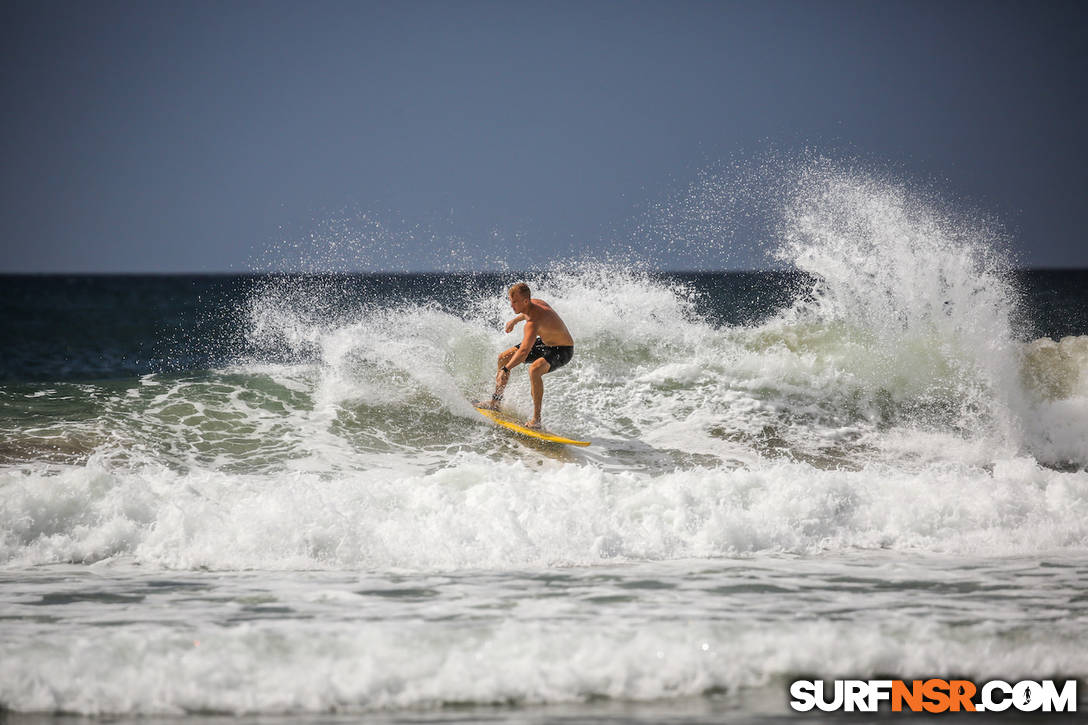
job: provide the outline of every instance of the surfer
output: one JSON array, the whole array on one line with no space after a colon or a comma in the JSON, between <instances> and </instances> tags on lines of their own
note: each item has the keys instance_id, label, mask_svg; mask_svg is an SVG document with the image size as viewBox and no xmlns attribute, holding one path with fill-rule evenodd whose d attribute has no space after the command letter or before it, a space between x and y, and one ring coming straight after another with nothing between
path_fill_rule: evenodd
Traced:
<instances>
[{"instance_id":1,"label":"surfer","mask_svg":"<svg viewBox=\"0 0 1088 725\"><path fill-rule=\"evenodd\" d=\"M508 296L512 309L518 315L506 323L505 330L509 334L519 322L525 321L523 341L498 355L498 368L495 391L490 402L484 406L497 410L499 406L512 369L523 362L529 363L529 374L534 410L532 418L525 423L528 428L540 428L541 410L543 395L543 375L561 367L571 360L574 350L573 339L561 318L546 301L532 298L529 286L524 281L509 287Z\"/></svg>"}]
</instances>

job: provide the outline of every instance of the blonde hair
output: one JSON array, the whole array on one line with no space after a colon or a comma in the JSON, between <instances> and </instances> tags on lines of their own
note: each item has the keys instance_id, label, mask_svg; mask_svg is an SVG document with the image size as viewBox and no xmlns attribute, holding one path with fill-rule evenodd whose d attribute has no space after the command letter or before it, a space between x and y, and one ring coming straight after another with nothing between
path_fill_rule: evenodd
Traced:
<instances>
[{"instance_id":1,"label":"blonde hair","mask_svg":"<svg viewBox=\"0 0 1088 725\"><path fill-rule=\"evenodd\" d=\"M524 282L518 282L510 287L508 291L508 295L512 295L516 292L518 295L528 299L531 298L531 294L529 286Z\"/></svg>"}]
</instances>

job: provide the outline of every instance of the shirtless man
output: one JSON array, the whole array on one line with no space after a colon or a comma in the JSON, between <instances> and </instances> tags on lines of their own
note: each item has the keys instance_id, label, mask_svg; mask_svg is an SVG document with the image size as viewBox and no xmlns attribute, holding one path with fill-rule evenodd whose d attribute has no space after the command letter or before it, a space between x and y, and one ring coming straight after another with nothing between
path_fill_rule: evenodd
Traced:
<instances>
[{"instance_id":1,"label":"shirtless man","mask_svg":"<svg viewBox=\"0 0 1088 725\"><path fill-rule=\"evenodd\" d=\"M526 427L539 428L540 424L543 393L542 375L566 365L574 355L573 339L561 318L549 304L540 299L533 299L528 285L522 282L509 287L508 295L512 310L519 314L505 324L505 332L510 333L519 322L525 321L523 341L499 355L495 391L488 407L498 408L508 381L510 370L523 362L529 362L529 373L534 410L533 417L526 422Z\"/></svg>"}]
</instances>

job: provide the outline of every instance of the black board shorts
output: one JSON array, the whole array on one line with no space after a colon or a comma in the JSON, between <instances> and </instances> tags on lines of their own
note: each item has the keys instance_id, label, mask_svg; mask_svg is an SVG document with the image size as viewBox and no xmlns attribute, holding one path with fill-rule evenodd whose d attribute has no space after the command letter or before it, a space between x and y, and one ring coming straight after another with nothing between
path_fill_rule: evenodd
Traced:
<instances>
[{"instance_id":1,"label":"black board shorts","mask_svg":"<svg viewBox=\"0 0 1088 725\"><path fill-rule=\"evenodd\" d=\"M546 346L538 336L527 356L526 361L530 363L541 358L545 359L549 364L549 372L557 369L565 365L572 359L574 351L574 346ZM514 348L520 349L521 343L517 343Z\"/></svg>"}]
</instances>

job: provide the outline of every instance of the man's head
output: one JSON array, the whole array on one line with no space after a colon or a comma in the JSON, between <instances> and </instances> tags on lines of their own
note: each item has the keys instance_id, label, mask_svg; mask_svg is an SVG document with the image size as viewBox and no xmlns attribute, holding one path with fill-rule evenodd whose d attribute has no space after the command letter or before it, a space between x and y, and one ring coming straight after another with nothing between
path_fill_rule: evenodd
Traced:
<instances>
[{"instance_id":1,"label":"man's head","mask_svg":"<svg viewBox=\"0 0 1088 725\"><path fill-rule=\"evenodd\" d=\"M529 286L524 282L520 282L511 286L508 291L508 296L513 310L520 314L524 313L528 307L531 299L531 294Z\"/></svg>"}]
</instances>

